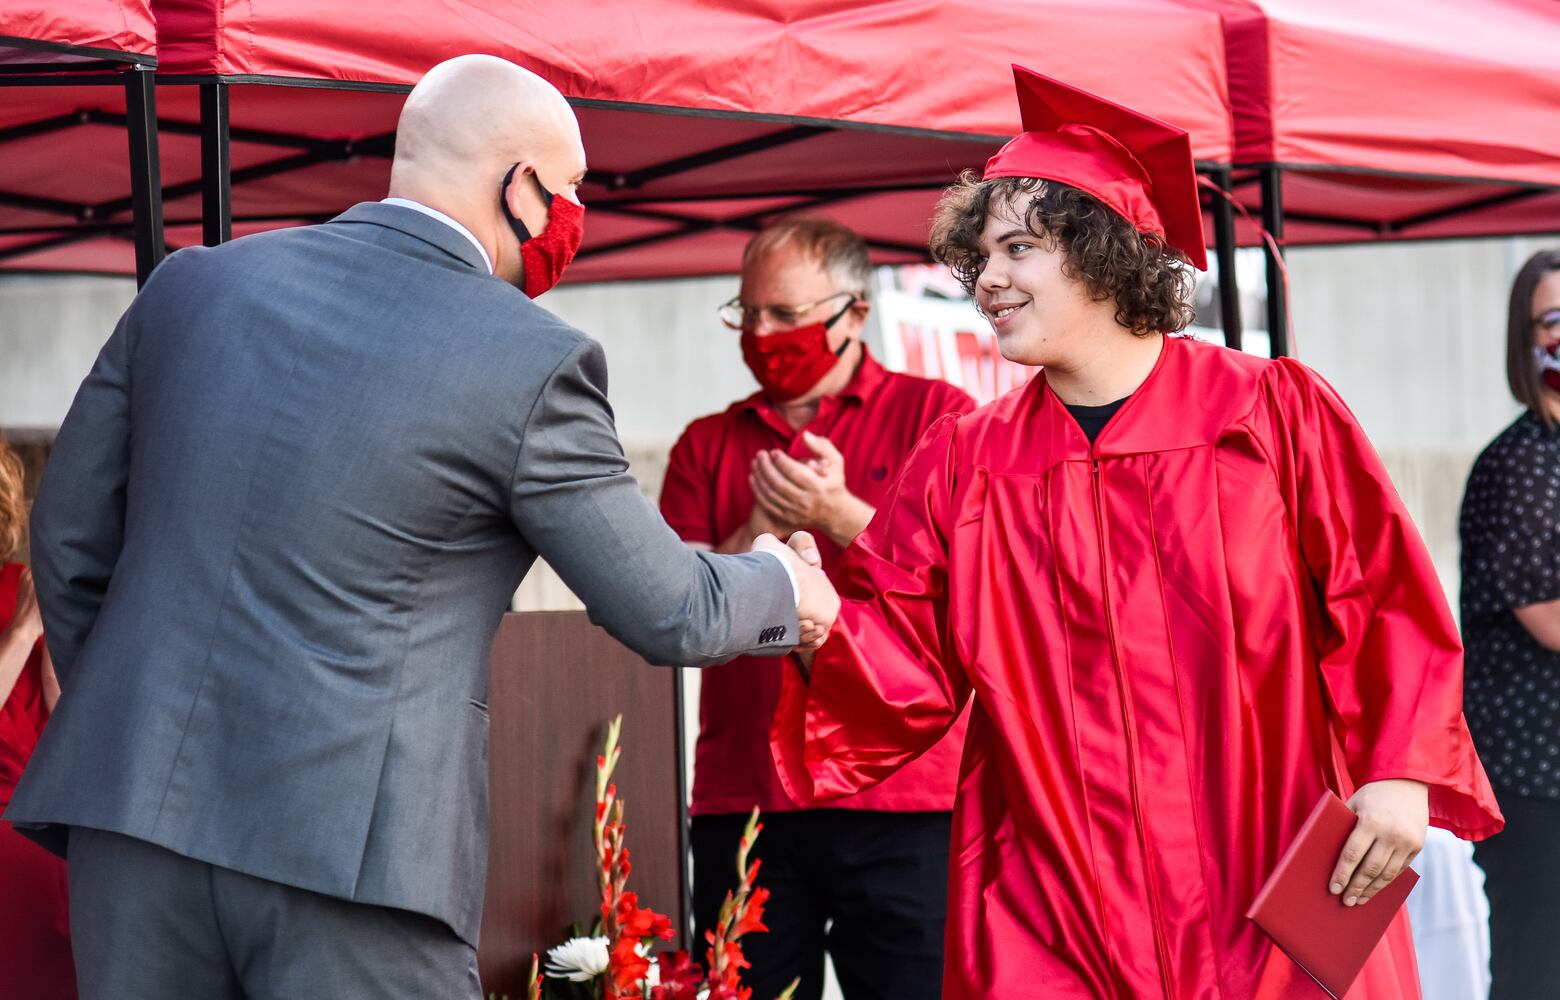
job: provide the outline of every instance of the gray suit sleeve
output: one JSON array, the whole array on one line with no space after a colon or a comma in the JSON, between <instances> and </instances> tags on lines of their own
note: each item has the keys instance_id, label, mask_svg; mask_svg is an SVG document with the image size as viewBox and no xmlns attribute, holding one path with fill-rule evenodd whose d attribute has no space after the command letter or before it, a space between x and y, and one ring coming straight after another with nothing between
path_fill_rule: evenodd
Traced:
<instances>
[{"instance_id":1,"label":"gray suit sleeve","mask_svg":"<svg viewBox=\"0 0 1560 1000\"><path fill-rule=\"evenodd\" d=\"M128 310L106 343L76 395L54 442L33 508L30 543L34 580L48 646L61 687L68 690L71 671L102 607L123 542L130 447L129 416L129 314Z\"/></svg>"},{"instance_id":2,"label":"gray suit sleeve","mask_svg":"<svg viewBox=\"0 0 1560 1000\"><path fill-rule=\"evenodd\" d=\"M606 363L600 345L585 340L553 372L526 422L510 487L511 515L520 532L585 604L591 620L654 664L707 666L741 654L780 655L797 642L798 623L791 582L779 561L765 554L721 555L693 551L681 542L631 478L606 395Z\"/></svg>"}]
</instances>

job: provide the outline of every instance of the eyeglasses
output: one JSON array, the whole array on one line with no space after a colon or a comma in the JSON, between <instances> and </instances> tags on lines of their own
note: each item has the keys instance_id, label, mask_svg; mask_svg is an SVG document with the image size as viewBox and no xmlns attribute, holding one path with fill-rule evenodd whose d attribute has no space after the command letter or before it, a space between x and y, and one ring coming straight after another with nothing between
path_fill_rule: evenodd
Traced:
<instances>
[{"instance_id":1,"label":"eyeglasses","mask_svg":"<svg viewBox=\"0 0 1560 1000\"><path fill-rule=\"evenodd\" d=\"M806 315L819 306L841 296L849 296L846 309L857 301L857 295L849 292L837 292L816 301L801 305L752 306L742 303L739 295L718 307L718 315L724 324L735 331L757 326L761 319L767 318L772 325L788 327L797 325Z\"/></svg>"},{"instance_id":2,"label":"eyeglasses","mask_svg":"<svg viewBox=\"0 0 1560 1000\"><path fill-rule=\"evenodd\" d=\"M1533 325L1547 336L1553 336L1560 332L1560 309L1551 309L1541 314L1533 319Z\"/></svg>"}]
</instances>

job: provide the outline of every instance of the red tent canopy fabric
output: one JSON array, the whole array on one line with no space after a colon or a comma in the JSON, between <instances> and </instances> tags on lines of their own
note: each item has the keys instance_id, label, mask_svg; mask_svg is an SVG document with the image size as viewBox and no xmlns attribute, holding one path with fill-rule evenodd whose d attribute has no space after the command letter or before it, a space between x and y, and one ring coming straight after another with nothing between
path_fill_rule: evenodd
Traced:
<instances>
[{"instance_id":1,"label":"red tent canopy fabric","mask_svg":"<svg viewBox=\"0 0 1560 1000\"><path fill-rule=\"evenodd\" d=\"M1049 73L1189 129L1197 158L1223 162L1231 150L1229 111L1223 80L1221 27L1216 15L1156 0L1065 0L1058 2L841 3L837 0L775 0L711 4L702 0L659 0L651 5L604 2L496 4L471 0L382 0L367 19L358 0L318 0L306 5L269 0L157 0L162 73L412 85L435 62L470 51L495 54L528 66L576 100L871 124L1007 138L1019 128L1008 64L1026 60Z\"/></svg>"},{"instance_id":2,"label":"red tent canopy fabric","mask_svg":"<svg viewBox=\"0 0 1560 1000\"><path fill-rule=\"evenodd\" d=\"M367 19L356 0L319 0L304 7L275 0L170 0L158 3L160 84L228 80L232 103L235 231L327 218L354 201L383 195L400 95L433 63L460 52L489 51L529 66L560 87L577 105L593 170L587 186L587 243L568 279L646 278L731 272L750 232L773 214L803 209L837 218L864 233L880 263L925 260L926 225L936 193L966 167L977 167L1020 126L1008 63L1023 59L1190 129L1199 158L1226 160L1233 149L1219 15L1151 0L1010 4L998 31L988 5L785 2L710 5L694 0L660 0L651 8L608 3L504 5L426 0L384 0ZM198 107L194 87L159 86L163 173L171 246L199 241ZM95 205L96 238L51 243L30 216L21 234L0 214L0 267L118 269L125 220L121 201ZM68 178L15 158L0 158L0 193L17 188L70 202L68 192L122 190L123 180L100 166L76 161ZM0 120L84 112L88 120L49 148L103 140L94 130L111 128L123 103L107 91L87 108L78 94L33 92L22 106L0 107ZM1092 56L1108 43L1142 70L1128 76ZM7 240L48 244L26 252L5 248Z\"/></svg>"},{"instance_id":3,"label":"red tent canopy fabric","mask_svg":"<svg viewBox=\"0 0 1560 1000\"><path fill-rule=\"evenodd\" d=\"M1235 162L1357 167L1421 175L1560 184L1560 82L1556 54L1560 47L1560 5L1550 0L1298 0L1209 0L1199 5L1222 12L1228 28L1229 70L1236 128Z\"/></svg>"},{"instance_id":4,"label":"red tent canopy fabric","mask_svg":"<svg viewBox=\"0 0 1560 1000\"><path fill-rule=\"evenodd\" d=\"M0 7L0 66L34 65L66 70L105 60L119 61L128 54L151 61L155 55L156 40L155 21L147 0L9 0Z\"/></svg>"},{"instance_id":5,"label":"red tent canopy fabric","mask_svg":"<svg viewBox=\"0 0 1560 1000\"><path fill-rule=\"evenodd\" d=\"M150 67L155 64L155 21L147 0L9 0L0 7L0 267L8 259L25 257L32 246L54 249L86 241L75 225L82 217L80 191L124 191L125 213L129 210L130 177L122 70L132 66ZM103 145L101 135L78 136L86 142L61 143L61 133L85 121L77 107L101 106L105 96L118 115L113 144ZM134 253L129 242L119 241L100 262L84 257L57 258L54 267L135 273ZM57 81L52 98L26 84ZM73 196L69 201L57 195L65 188Z\"/></svg>"},{"instance_id":6,"label":"red tent canopy fabric","mask_svg":"<svg viewBox=\"0 0 1560 1000\"><path fill-rule=\"evenodd\" d=\"M1549 0L1180 0L1189 5L1219 12L1225 21L1237 164L1277 164L1300 170L1286 175L1284 198L1290 243L1346 241L1370 238L1435 238L1560 230L1560 121L1560 76L1555 67L1560 45L1560 4Z\"/></svg>"},{"instance_id":7,"label":"red tent canopy fabric","mask_svg":"<svg viewBox=\"0 0 1560 1000\"><path fill-rule=\"evenodd\" d=\"M1416 0L1034 0L997 4L754 0L497 4L489 0L381 0L367 18L358 0L157 0L160 109L169 242L175 248L200 239L197 88L178 84L222 80L231 85L235 233L312 221L384 192L400 96L429 65L459 52L492 52L536 69L576 103L593 169L586 187L587 242L570 281L729 273L748 234L772 215L803 210L832 216L863 232L881 263L924 259L926 224L936 192L964 167L977 167L1020 126L1007 64L1017 61L1187 128L1202 164L1284 165L1285 242L1299 244L1560 230L1560 99L1542 58L1560 49L1560 29L1551 0ZM93 155L125 117L119 93L0 88L0 142L0 190L0 268L129 271L128 203L121 165ZM1255 171L1236 171L1236 198L1257 214ZM49 134L27 130L74 114L78 123ZM1256 226L1237 225L1241 244L1259 242Z\"/></svg>"}]
</instances>

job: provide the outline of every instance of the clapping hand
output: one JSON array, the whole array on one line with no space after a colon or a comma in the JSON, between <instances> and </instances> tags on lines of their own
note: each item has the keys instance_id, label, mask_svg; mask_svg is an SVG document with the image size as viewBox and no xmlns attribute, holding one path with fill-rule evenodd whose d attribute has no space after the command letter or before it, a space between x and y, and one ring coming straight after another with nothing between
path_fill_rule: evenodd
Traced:
<instances>
[{"instance_id":1,"label":"clapping hand","mask_svg":"<svg viewBox=\"0 0 1560 1000\"><path fill-rule=\"evenodd\" d=\"M752 523L763 522L779 526L810 526L819 528L841 547L846 547L871 519L873 509L846 489L844 457L829 439L804 431L801 437L814 456L806 462L798 461L780 450L762 450L752 460L749 480L755 499Z\"/></svg>"}]
</instances>

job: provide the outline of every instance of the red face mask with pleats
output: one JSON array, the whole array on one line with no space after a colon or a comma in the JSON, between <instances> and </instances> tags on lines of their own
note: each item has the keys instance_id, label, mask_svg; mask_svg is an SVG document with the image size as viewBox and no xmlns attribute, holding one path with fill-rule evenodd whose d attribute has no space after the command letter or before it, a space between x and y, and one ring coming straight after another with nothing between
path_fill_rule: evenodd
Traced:
<instances>
[{"instance_id":1,"label":"red face mask with pleats","mask_svg":"<svg viewBox=\"0 0 1560 1000\"><path fill-rule=\"evenodd\" d=\"M837 351L830 350L827 341L828 323L818 322L801 328L759 336L752 327L744 329L741 336L741 346L745 362L767 396L775 402L784 402L799 398L816 385L831 369L850 343L848 338Z\"/></svg>"},{"instance_id":2,"label":"red face mask with pleats","mask_svg":"<svg viewBox=\"0 0 1560 1000\"><path fill-rule=\"evenodd\" d=\"M545 188L535 174L531 174L549 211L548 221L542 232L533 236L523 222L513 215L503 194L500 199L502 211L519 240L524 272L524 293L530 298L535 299L556 285L582 243L584 206L568 198L559 198ZM505 176L501 192L506 190L517 167L512 167Z\"/></svg>"},{"instance_id":3,"label":"red face mask with pleats","mask_svg":"<svg viewBox=\"0 0 1560 1000\"><path fill-rule=\"evenodd\" d=\"M785 402L802 397L825 376L852 343L848 338L835 350L829 349L827 331L851 309L857 301L853 296L842 308L827 320L786 331L780 331L760 336L753 325L744 326L740 343L746 364L766 395L774 402Z\"/></svg>"}]
</instances>

